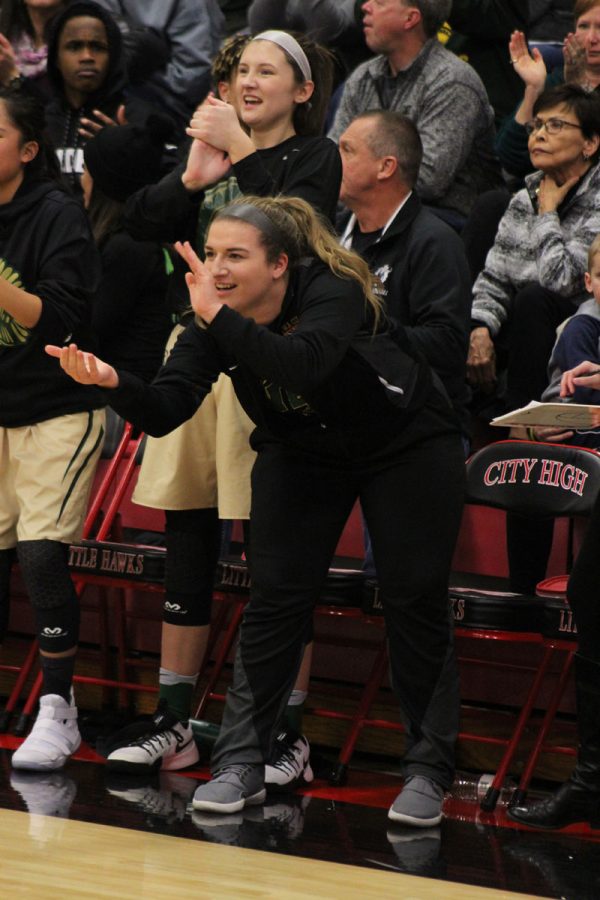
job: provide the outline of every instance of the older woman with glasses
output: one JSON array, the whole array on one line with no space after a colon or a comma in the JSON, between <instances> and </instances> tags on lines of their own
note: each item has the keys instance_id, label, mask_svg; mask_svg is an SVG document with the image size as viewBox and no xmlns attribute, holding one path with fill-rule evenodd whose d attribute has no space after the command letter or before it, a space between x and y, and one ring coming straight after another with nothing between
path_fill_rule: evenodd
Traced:
<instances>
[{"instance_id":1,"label":"older woman with glasses","mask_svg":"<svg viewBox=\"0 0 600 900\"><path fill-rule=\"evenodd\" d=\"M600 229L600 96L575 85L564 84L545 91L534 104L532 120L528 123L530 159L537 171L527 177L525 187L514 196L500 222L495 242L487 256L485 265L473 287L472 327L468 360L468 378L473 386L492 391L496 385L499 368L506 367L506 399L508 409L518 408L532 399L539 399L547 383L547 365L554 342L556 327L574 312L586 296L584 283L587 249Z\"/></svg>"}]
</instances>

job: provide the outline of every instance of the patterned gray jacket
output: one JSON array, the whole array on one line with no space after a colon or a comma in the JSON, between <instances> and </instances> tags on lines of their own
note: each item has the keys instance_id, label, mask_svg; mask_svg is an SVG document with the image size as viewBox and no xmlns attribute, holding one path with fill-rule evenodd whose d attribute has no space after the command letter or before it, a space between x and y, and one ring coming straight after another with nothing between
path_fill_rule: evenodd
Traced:
<instances>
[{"instance_id":1,"label":"patterned gray jacket","mask_svg":"<svg viewBox=\"0 0 600 900\"><path fill-rule=\"evenodd\" d=\"M423 203L454 209L466 215L478 194L502 184L499 165L494 150L494 115L483 84L474 69L442 46L436 38L431 38L408 68L392 76L386 57L380 55L359 65L347 79L339 106L329 136L336 141L356 116L370 109L389 109L408 115L418 128L423 144L423 159L416 188Z\"/></svg>"},{"instance_id":2,"label":"patterned gray jacket","mask_svg":"<svg viewBox=\"0 0 600 900\"><path fill-rule=\"evenodd\" d=\"M584 284L588 249L594 237L600 233L600 163L596 163L588 172L571 195L565 200L557 212L538 215L535 206L536 190L544 174L538 171L526 177L526 187L515 194L500 222L495 242L488 254L484 268L473 287L472 321L488 327L492 337L496 336L508 317L514 295L527 284L535 283L573 301L574 309L588 297Z\"/></svg>"}]
</instances>

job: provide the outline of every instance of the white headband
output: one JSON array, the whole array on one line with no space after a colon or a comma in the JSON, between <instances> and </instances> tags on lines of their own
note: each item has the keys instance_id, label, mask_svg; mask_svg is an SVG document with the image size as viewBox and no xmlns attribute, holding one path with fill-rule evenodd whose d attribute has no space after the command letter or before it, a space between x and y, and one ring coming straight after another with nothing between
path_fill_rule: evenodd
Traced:
<instances>
[{"instance_id":1,"label":"white headband","mask_svg":"<svg viewBox=\"0 0 600 900\"><path fill-rule=\"evenodd\" d=\"M257 35L251 40L264 40L269 41L277 45L287 53L294 61L298 66L306 82L312 80L312 74L310 64L306 54L296 39L290 34L284 31L276 30L268 30Z\"/></svg>"}]
</instances>

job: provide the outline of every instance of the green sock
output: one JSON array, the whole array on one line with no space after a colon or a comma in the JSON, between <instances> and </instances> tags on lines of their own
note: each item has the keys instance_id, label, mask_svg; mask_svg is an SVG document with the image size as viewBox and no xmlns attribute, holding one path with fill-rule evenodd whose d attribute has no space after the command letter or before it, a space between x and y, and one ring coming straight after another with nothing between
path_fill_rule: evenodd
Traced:
<instances>
[{"instance_id":1,"label":"green sock","mask_svg":"<svg viewBox=\"0 0 600 900\"><path fill-rule=\"evenodd\" d=\"M300 734L302 733L302 725L304 708L307 692L294 690L290 696L290 700L284 712L283 719L283 724L284 728L296 731Z\"/></svg>"},{"instance_id":2,"label":"green sock","mask_svg":"<svg viewBox=\"0 0 600 900\"><path fill-rule=\"evenodd\" d=\"M161 668L159 678L159 699L165 699L171 711L181 721L185 723L189 720L191 704L198 675L186 676Z\"/></svg>"}]
</instances>

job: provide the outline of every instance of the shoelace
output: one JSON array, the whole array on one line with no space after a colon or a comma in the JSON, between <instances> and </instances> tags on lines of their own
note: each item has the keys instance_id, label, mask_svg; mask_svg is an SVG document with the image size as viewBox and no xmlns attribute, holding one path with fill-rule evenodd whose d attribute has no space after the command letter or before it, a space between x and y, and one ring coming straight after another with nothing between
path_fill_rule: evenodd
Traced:
<instances>
[{"instance_id":1,"label":"shoelace","mask_svg":"<svg viewBox=\"0 0 600 900\"><path fill-rule=\"evenodd\" d=\"M275 769L289 772L293 774L301 769L301 762L295 757L293 746L290 746L283 751L277 760L273 765Z\"/></svg>"},{"instance_id":2,"label":"shoelace","mask_svg":"<svg viewBox=\"0 0 600 900\"><path fill-rule=\"evenodd\" d=\"M155 750L159 751L169 744L169 735L172 734L179 743L179 741L177 733L170 729L169 729L141 739L134 743L143 748L154 751ZM156 743L159 746L155 746Z\"/></svg>"}]
</instances>

